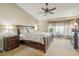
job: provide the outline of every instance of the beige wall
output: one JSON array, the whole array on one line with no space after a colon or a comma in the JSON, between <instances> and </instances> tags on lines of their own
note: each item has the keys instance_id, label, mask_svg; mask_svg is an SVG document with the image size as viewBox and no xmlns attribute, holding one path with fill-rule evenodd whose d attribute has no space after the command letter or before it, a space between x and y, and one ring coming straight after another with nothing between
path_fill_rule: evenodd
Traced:
<instances>
[{"instance_id":1,"label":"beige wall","mask_svg":"<svg viewBox=\"0 0 79 59\"><path fill-rule=\"evenodd\" d=\"M20 24L25 25L23 24L28 25L33 25L38 23L38 21L33 17L26 12L20 8L15 4L11 4L5 3L7 4L0 4L0 24L7 25L12 25L10 24L15 25L20 25L18 24L22 25Z\"/></svg>"},{"instance_id":2,"label":"beige wall","mask_svg":"<svg viewBox=\"0 0 79 59\"><path fill-rule=\"evenodd\" d=\"M42 21L40 22L39 23L39 32L47 32L48 30L48 22L46 21Z\"/></svg>"},{"instance_id":3,"label":"beige wall","mask_svg":"<svg viewBox=\"0 0 79 59\"><path fill-rule=\"evenodd\" d=\"M4 29L7 29L5 25L12 25L13 30L15 28L17 27L13 25L33 25L38 24L38 21L33 17L26 12L20 8L15 4L7 4L9 3L2 4L4 3L0 4L0 33L2 33L6 30Z\"/></svg>"},{"instance_id":4,"label":"beige wall","mask_svg":"<svg viewBox=\"0 0 79 59\"><path fill-rule=\"evenodd\" d=\"M41 22L39 22L33 17L23 10L20 8L16 4L0 4L0 29L2 29L2 27L3 25L35 25L35 24L38 25L38 27L40 32L46 32L47 31L47 27L48 25L47 25L47 21L41 21ZM2 31L0 30L0 31Z\"/></svg>"}]
</instances>

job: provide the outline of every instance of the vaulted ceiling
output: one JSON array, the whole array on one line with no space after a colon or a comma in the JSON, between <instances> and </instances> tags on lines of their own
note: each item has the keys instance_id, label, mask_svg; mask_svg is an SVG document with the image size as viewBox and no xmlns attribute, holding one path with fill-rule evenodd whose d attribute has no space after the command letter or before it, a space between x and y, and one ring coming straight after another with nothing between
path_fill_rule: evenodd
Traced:
<instances>
[{"instance_id":1,"label":"vaulted ceiling","mask_svg":"<svg viewBox=\"0 0 79 59\"><path fill-rule=\"evenodd\" d=\"M40 8L45 7L45 4L43 3L18 3L15 5L17 5L25 11L27 12L38 20L38 21L50 19L63 17L67 17L71 16L69 17L74 16L79 16L79 4L77 3L62 3L64 4L60 3L49 3L48 8L49 6L49 10L50 9L54 7L58 8L52 12L54 12L54 14L49 14L45 16L43 15L45 14L39 14L37 13L42 12L44 11Z\"/></svg>"}]
</instances>

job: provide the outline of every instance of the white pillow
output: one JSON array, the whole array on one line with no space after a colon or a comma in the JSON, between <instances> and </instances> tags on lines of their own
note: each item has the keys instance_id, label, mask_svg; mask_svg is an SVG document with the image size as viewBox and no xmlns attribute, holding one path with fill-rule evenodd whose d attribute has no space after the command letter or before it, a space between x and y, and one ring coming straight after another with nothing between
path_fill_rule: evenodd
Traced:
<instances>
[{"instance_id":1,"label":"white pillow","mask_svg":"<svg viewBox=\"0 0 79 59\"><path fill-rule=\"evenodd\" d=\"M31 28L28 28L29 33L33 33L36 32L35 29Z\"/></svg>"},{"instance_id":2,"label":"white pillow","mask_svg":"<svg viewBox=\"0 0 79 59\"><path fill-rule=\"evenodd\" d=\"M23 34L24 33L28 33L26 28L22 28L24 29L20 29L20 33Z\"/></svg>"}]
</instances>

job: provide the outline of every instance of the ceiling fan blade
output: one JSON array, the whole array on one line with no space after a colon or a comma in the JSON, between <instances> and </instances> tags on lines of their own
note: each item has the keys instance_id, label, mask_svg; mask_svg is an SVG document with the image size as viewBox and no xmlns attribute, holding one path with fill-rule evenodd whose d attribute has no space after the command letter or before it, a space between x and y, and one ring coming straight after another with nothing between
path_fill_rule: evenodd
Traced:
<instances>
[{"instance_id":1,"label":"ceiling fan blade","mask_svg":"<svg viewBox=\"0 0 79 59\"><path fill-rule=\"evenodd\" d=\"M42 8L42 10L46 11L46 9Z\"/></svg>"},{"instance_id":2,"label":"ceiling fan blade","mask_svg":"<svg viewBox=\"0 0 79 59\"><path fill-rule=\"evenodd\" d=\"M55 7L49 10L50 11L55 10L57 8Z\"/></svg>"},{"instance_id":3,"label":"ceiling fan blade","mask_svg":"<svg viewBox=\"0 0 79 59\"><path fill-rule=\"evenodd\" d=\"M44 12L40 12L37 14L46 13Z\"/></svg>"},{"instance_id":4,"label":"ceiling fan blade","mask_svg":"<svg viewBox=\"0 0 79 59\"><path fill-rule=\"evenodd\" d=\"M49 12L51 14L55 14L53 12Z\"/></svg>"}]
</instances>

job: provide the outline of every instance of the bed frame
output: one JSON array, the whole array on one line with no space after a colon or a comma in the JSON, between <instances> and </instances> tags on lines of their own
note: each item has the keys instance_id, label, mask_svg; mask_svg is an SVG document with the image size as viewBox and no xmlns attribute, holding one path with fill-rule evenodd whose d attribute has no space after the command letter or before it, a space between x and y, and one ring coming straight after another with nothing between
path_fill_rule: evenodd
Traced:
<instances>
[{"instance_id":1,"label":"bed frame","mask_svg":"<svg viewBox=\"0 0 79 59\"><path fill-rule=\"evenodd\" d=\"M38 49L44 52L45 54L46 52L46 51L53 40L53 36L52 35L49 37L43 37L44 44L42 44L42 43L29 40L23 40L25 39L20 40L20 44L22 44L26 46L32 47L33 48ZM20 29L18 29L18 36L20 33ZM22 26L18 25L18 27L25 27L25 26L21 25ZM27 25L26 28L27 27L28 27ZM31 25L30 27L32 27Z\"/></svg>"}]
</instances>

